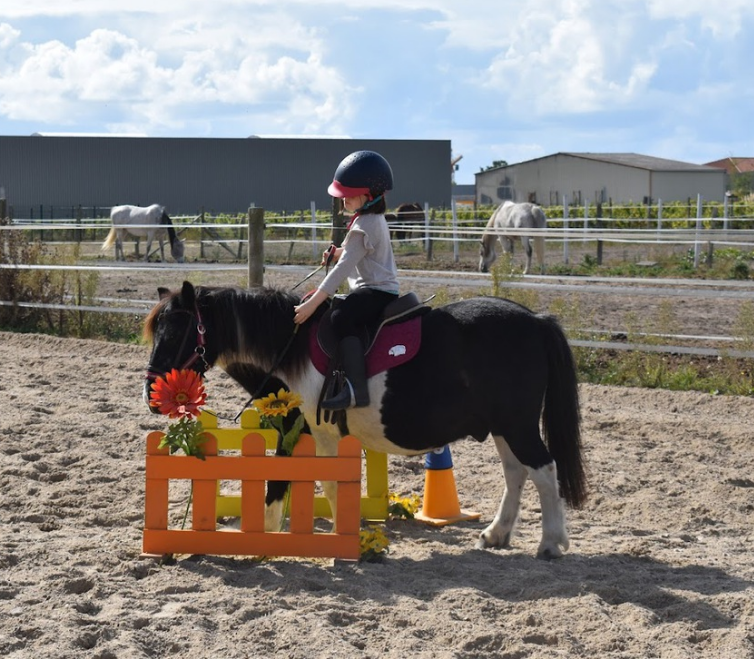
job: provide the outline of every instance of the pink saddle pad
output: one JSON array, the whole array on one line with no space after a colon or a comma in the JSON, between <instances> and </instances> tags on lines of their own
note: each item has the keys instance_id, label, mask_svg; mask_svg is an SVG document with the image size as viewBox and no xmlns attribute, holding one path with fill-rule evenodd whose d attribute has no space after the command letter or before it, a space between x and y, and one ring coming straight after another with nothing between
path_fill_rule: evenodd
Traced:
<instances>
[{"instance_id":1,"label":"pink saddle pad","mask_svg":"<svg viewBox=\"0 0 754 659\"><path fill-rule=\"evenodd\" d=\"M387 325L381 329L366 356L366 372L368 378L406 362L413 358L418 352L421 341L421 317L416 317L403 322ZM322 348L317 339L318 324L311 328L310 333L309 346L311 362L321 374L326 375L330 357Z\"/></svg>"}]
</instances>

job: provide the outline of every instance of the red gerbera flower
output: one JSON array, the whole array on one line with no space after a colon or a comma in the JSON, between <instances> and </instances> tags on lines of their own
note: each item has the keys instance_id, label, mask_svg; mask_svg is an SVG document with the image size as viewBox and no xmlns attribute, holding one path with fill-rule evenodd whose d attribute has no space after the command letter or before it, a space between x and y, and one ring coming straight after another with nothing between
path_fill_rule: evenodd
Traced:
<instances>
[{"instance_id":1,"label":"red gerbera flower","mask_svg":"<svg viewBox=\"0 0 754 659\"><path fill-rule=\"evenodd\" d=\"M159 412L167 415L171 418L192 418L200 413L199 409L206 401L206 395L200 375L194 371L189 369L178 370L174 368L163 376L156 379L151 386L150 399L150 405L159 408Z\"/></svg>"}]
</instances>

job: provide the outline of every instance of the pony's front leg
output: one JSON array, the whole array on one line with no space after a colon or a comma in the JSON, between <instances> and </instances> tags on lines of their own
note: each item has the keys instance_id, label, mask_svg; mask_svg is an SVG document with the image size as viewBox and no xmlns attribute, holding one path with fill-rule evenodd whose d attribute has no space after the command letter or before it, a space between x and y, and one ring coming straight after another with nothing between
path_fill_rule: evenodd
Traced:
<instances>
[{"instance_id":1,"label":"pony's front leg","mask_svg":"<svg viewBox=\"0 0 754 659\"><path fill-rule=\"evenodd\" d=\"M512 239L505 236L500 236L499 241L504 255L508 255L512 259L513 254L514 250L514 244Z\"/></svg>"},{"instance_id":2,"label":"pony's front leg","mask_svg":"<svg viewBox=\"0 0 754 659\"><path fill-rule=\"evenodd\" d=\"M269 481L267 488L267 494L265 500L265 531L270 532L278 532L282 530L285 507L286 494L289 484L287 481Z\"/></svg>"},{"instance_id":3,"label":"pony's front leg","mask_svg":"<svg viewBox=\"0 0 754 659\"><path fill-rule=\"evenodd\" d=\"M502 461L505 484L505 490L498 510L491 524L480 534L480 538L477 544L478 548L496 547L509 548L513 530L518 518L522 491L528 476L527 470L514 455L504 438L500 436L493 436L496 447Z\"/></svg>"},{"instance_id":4,"label":"pony's front leg","mask_svg":"<svg viewBox=\"0 0 754 659\"><path fill-rule=\"evenodd\" d=\"M115 257L116 261L125 261L125 257L123 247L123 239L119 231L116 235L115 248Z\"/></svg>"},{"instance_id":5,"label":"pony's front leg","mask_svg":"<svg viewBox=\"0 0 754 659\"><path fill-rule=\"evenodd\" d=\"M332 481L323 481L321 484L323 490L323 494L329 503L332 515L333 523L332 531L333 533L337 531L337 483Z\"/></svg>"},{"instance_id":6,"label":"pony's front leg","mask_svg":"<svg viewBox=\"0 0 754 659\"><path fill-rule=\"evenodd\" d=\"M340 439L338 436L332 437L329 435L326 437L319 436L315 437L316 449L317 456L335 457L338 453L338 444ZM332 481L322 481L321 484L324 496L328 502L331 510L333 522L333 532L337 531L337 483Z\"/></svg>"},{"instance_id":7,"label":"pony's front leg","mask_svg":"<svg viewBox=\"0 0 754 659\"><path fill-rule=\"evenodd\" d=\"M522 241L524 248L526 256L526 262L525 267L523 273L525 275L529 273L531 267L532 257L532 247L530 239L527 237L522 237Z\"/></svg>"}]
</instances>

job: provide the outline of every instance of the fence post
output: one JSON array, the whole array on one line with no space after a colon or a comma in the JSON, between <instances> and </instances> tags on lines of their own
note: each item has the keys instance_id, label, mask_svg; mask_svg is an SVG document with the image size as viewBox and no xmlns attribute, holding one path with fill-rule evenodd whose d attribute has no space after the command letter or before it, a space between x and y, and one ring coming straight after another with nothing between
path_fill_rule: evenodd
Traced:
<instances>
[{"instance_id":1,"label":"fence post","mask_svg":"<svg viewBox=\"0 0 754 659\"><path fill-rule=\"evenodd\" d=\"M589 213L589 202L585 200L584 205L584 237L582 242L586 243L588 240L588 235Z\"/></svg>"},{"instance_id":2,"label":"fence post","mask_svg":"<svg viewBox=\"0 0 754 659\"><path fill-rule=\"evenodd\" d=\"M75 239L79 246L79 250L82 240L83 234L83 230L81 226L83 217L83 212L80 204L75 210L75 222L77 226L75 233Z\"/></svg>"},{"instance_id":3,"label":"fence post","mask_svg":"<svg viewBox=\"0 0 754 659\"><path fill-rule=\"evenodd\" d=\"M567 231L568 227L568 215L569 211L568 206L567 195L563 194L563 227L564 231L563 246L563 254L564 264L569 264L569 247Z\"/></svg>"},{"instance_id":4,"label":"fence post","mask_svg":"<svg viewBox=\"0 0 754 659\"><path fill-rule=\"evenodd\" d=\"M202 205L199 218L200 228L200 243L199 247L200 253L200 258L203 259L205 258L205 249L204 245L205 239L205 227L204 229L205 217L204 208Z\"/></svg>"},{"instance_id":5,"label":"fence post","mask_svg":"<svg viewBox=\"0 0 754 659\"><path fill-rule=\"evenodd\" d=\"M453 246L454 262L458 263L460 258L459 252L458 231L458 220L457 216L456 201L454 197L451 201L452 221Z\"/></svg>"},{"instance_id":6,"label":"fence post","mask_svg":"<svg viewBox=\"0 0 754 659\"><path fill-rule=\"evenodd\" d=\"M604 223L602 219L602 202L597 202L596 207L596 225L598 229L602 229L604 227ZM597 243L597 265L602 265L603 257L603 240L598 238Z\"/></svg>"},{"instance_id":7,"label":"fence post","mask_svg":"<svg viewBox=\"0 0 754 659\"><path fill-rule=\"evenodd\" d=\"M426 257L427 261L432 261L433 257L433 242L430 236L429 229L429 223L427 224L426 243ZM431 224L434 224L435 218L435 209L432 209L431 214ZM425 205L425 219L428 215L427 212L428 205Z\"/></svg>"},{"instance_id":8,"label":"fence post","mask_svg":"<svg viewBox=\"0 0 754 659\"><path fill-rule=\"evenodd\" d=\"M696 228L694 248L694 267L695 269L699 266L700 250L700 235L702 224L702 199L701 194L697 194L697 205Z\"/></svg>"},{"instance_id":9,"label":"fence post","mask_svg":"<svg viewBox=\"0 0 754 659\"><path fill-rule=\"evenodd\" d=\"M248 211L249 232L248 235L248 288L259 286L263 285L264 263L264 209L252 207Z\"/></svg>"},{"instance_id":10,"label":"fence post","mask_svg":"<svg viewBox=\"0 0 754 659\"><path fill-rule=\"evenodd\" d=\"M724 194L723 211L723 230L726 231L728 230L729 208L730 193L729 191Z\"/></svg>"},{"instance_id":11,"label":"fence post","mask_svg":"<svg viewBox=\"0 0 754 659\"><path fill-rule=\"evenodd\" d=\"M310 203L310 213L312 228L311 234L312 240L312 258L317 262L317 257L321 254L321 250L318 249L317 242L316 208L316 204L313 200Z\"/></svg>"},{"instance_id":12,"label":"fence post","mask_svg":"<svg viewBox=\"0 0 754 659\"><path fill-rule=\"evenodd\" d=\"M345 237L345 218L343 212L342 203L340 199L336 197L332 197L332 228L331 243L339 247L342 243Z\"/></svg>"},{"instance_id":13,"label":"fence post","mask_svg":"<svg viewBox=\"0 0 754 659\"><path fill-rule=\"evenodd\" d=\"M427 260L431 260L431 249L430 230L429 207L428 202L425 202L424 207L425 231L425 251L427 254Z\"/></svg>"},{"instance_id":14,"label":"fence post","mask_svg":"<svg viewBox=\"0 0 754 659\"><path fill-rule=\"evenodd\" d=\"M7 201L3 193L3 196L0 196L0 221L4 220L7 216Z\"/></svg>"}]
</instances>

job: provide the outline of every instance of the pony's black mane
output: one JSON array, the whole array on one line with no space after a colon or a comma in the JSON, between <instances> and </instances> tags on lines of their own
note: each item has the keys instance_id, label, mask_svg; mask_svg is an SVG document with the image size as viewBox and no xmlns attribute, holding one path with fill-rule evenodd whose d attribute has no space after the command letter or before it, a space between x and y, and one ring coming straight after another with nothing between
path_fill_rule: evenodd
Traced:
<instances>
[{"instance_id":1,"label":"pony's black mane","mask_svg":"<svg viewBox=\"0 0 754 659\"><path fill-rule=\"evenodd\" d=\"M299 296L287 290L270 287L259 287L248 290L236 287L212 287L196 286L195 291L197 305L212 335L207 338L216 346L219 358L230 364L236 356L241 361L251 362L266 372L276 366L277 360L281 359L280 366L286 370L296 374L300 373L306 365L308 357L308 330L310 321L297 330L293 320L294 306L300 303Z\"/></svg>"}]
</instances>

